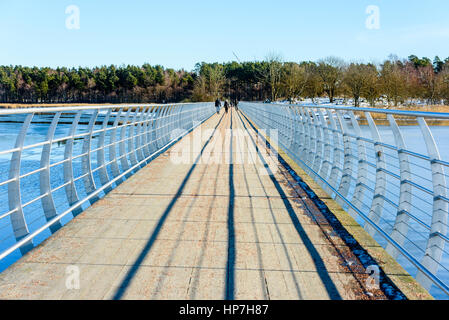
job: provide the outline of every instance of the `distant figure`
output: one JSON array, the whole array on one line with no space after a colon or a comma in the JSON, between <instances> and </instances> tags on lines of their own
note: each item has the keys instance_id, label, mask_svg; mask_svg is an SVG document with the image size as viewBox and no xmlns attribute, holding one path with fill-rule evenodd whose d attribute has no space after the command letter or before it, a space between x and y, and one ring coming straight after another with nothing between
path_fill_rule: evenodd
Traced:
<instances>
[{"instance_id":1,"label":"distant figure","mask_svg":"<svg viewBox=\"0 0 449 320\"><path fill-rule=\"evenodd\" d=\"M234 102L234 107L237 112L238 110L238 103L239 103L237 99L235 99Z\"/></svg>"},{"instance_id":2,"label":"distant figure","mask_svg":"<svg viewBox=\"0 0 449 320\"><path fill-rule=\"evenodd\" d=\"M215 105L217 114L219 114L220 109L221 105L221 103L219 99L217 98L215 102Z\"/></svg>"},{"instance_id":3,"label":"distant figure","mask_svg":"<svg viewBox=\"0 0 449 320\"><path fill-rule=\"evenodd\" d=\"M224 104L225 112L228 113L228 111L229 105L227 99Z\"/></svg>"}]
</instances>

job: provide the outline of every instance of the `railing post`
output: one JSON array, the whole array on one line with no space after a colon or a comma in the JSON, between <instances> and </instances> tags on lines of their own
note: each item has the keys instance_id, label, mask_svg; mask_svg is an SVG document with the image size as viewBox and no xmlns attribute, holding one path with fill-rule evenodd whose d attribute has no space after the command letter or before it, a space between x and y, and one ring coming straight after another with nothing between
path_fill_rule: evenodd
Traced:
<instances>
[{"instance_id":1,"label":"railing post","mask_svg":"<svg viewBox=\"0 0 449 320\"><path fill-rule=\"evenodd\" d=\"M147 108L143 110L143 111L145 115L144 119L143 128L142 141L144 157L147 158L151 155L150 151L149 150L148 133L149 129L149 118L151 113L150 112L150 107Z\"/></svg>"},{"instance_id":2,"label":"railing post","mask_svg":"<svg viewBox=\"0 0 449 320\"><path fill-rule=\"evenodd\" d=\"M143 107L141 108L136 108L136 115L140 113L140 117L137 117L136 128L137 126L137 128L135 136L135 146L136 154L138 162L139 162L143 161L144 157L142 148L143 150L142 138L143 140L142 133L144 114L144 109ZM142 163L140 166L142 168L146 165Z\"/></svg>"},{"instance_id":3,"label":"railing post","mask_svg":"<svg viewBox=\"0 0 449 320\"><path fill-rule=\"evenodd\" d=\"M73 154L74 138L78 124L82 115L82 111L78 111L75 116L72 122L71 128L69 134L70 138L68 139L65 147L64 158L64 183L67 183L65 189L68 202L70 206L72 206L79 201L76 185L74 181L73 162ZM75 216L79 215L83 210L79 207L72 211L72 214Z\"/></svg>"},{"instance_id":4,"label":"railing post","mask_svg":"<svg viewBox=\"0 0 449 320\"><path fill-rule=\"evenodd\" d=\"M338 190L341 195L346 198L348 196L349 190L351 184L353 168L352 156L351 151L352 151L350 139L348 135L348 129L340 111L336 111L337 117L341 129L344 149L343 167L342 176Z\"/></svg>"},{"instance_id":5,"label":"railing post","mask_svg":"<svg viewBox=\"0 0 449 320\"><path fill-rule=\"evenodd\" d=\"M92 140L93 136L93 132L98 115L98 110L95 110L92 114L88 126L88 135L84 138L82 150L82 154L86 154L81 157L82 161L82 174L85 175L83 179L86 192L89 195L97 189L93 175L92 169L91 148ZM99 196L95 196L88 201L92 204L99 200Z\"/></svg>"},{"instance_id":6,"label":"railing post","mask_svg":"<svg viewBox=\"0 0 449 320\"><path fill-rule=\"evenodd\" d=\"M97 163L99 167L99 175L100 181L102 185L106 185L110 181L105 162L105 137L112 109L109 109L104 117L103 121L102 130L99 135L97 146L98 150L97 151ZM112 191L112 187L108 186L105 190L105 193Z\"/></svg>"},{"instance_id":7,"label":"railing post","mask_svg":"<svg viewBox=\"0 0 449 320\"><path fill-rule=\"evenodd\" d=\"M138 162L137 157L137 150L135 142L136 138L135 131L137 122L138 112L139 108L135 107L137 108L131 112L134 112L134 116L132 118L132 122L129 127L128 134L128 147L129 159L131 163L131 167L135 166ZM135 170L132 171L135 172Z\"/></svg>"},{"instance_id":8,"label":"railing post","mask_svg":"<svg viewBox=\"0 0 449 320\"><path fill-rule=\"evenodd\" d=\"M164 121L162 131L162 146L166 145L168 141L168 134L170 122L170 118L172 106L166 106L166 112L164 116ZM195 107L194 107L193 115L193 119L192 128L196 121L197 113L197 112Z\"/></svg>"},{"instance_id":9,"label":"railing post","mask_svg":"<svg viewBox=\"0 0 449 320\"><path fill-rule=\"evenodd\" d=\"M42 151L40 164L40 168L46 168L40 172L40 191L41 195L46 195L41 200L44 213L46 220L49 221L55 217L57 213L54 201L51 190L50 169L50 158L52 147L53 140L56 128L60 118L62 112L58 111L53 117L52 121L48 130L46 138L47 144L44 145ZM59 221L50 227L50 231L53 233L60 229L61 225Z\"/></svg>"},{"instance_id":10,"label":"railing post","mask_svg":"<svg viewBox=\"0 0 449 320\"><path fill-rule=\"evenodd\" d=\"M132 108L128 107L123 123L120 134L120 140L119 149L120 159L122 170L122 172L128 171L130 167L129 165L128 158L126 150L126 132L128 131L129 125L128 123L130 115ZM131 173L126 174L125 176L127 180L131 175Z\"/></svg>"},{"instance_id":11,"label":"railing post","mask_svg":"<svg viewBox=\"0 0 449 320\"><path fill-rule=\"evenodd\" d=\"M392 233L391 234L391 238L395 240L398 244L403 245L409 229L408 221L409 223L409 217L407 213L409 213L411 208L412 192L410 184L404 182L411 180L411 175L408 157L402 150L407 149L400 129L392 115L387 115L388 120L396 142L400 172L400 188L399 203L396 217ZM385 250L394 258L397 259L399 252L395 247L388 243Z\"/></svg>"},{"instance_id":12,"label":"railing post","mask_svg":"<svg viewBox=\"0 0 449 320\"><path fill-rule=\"evenodd\" d=\"M120 122L121 117L123 109L124 108L120 108L116 114L115 119L113 125L113 129L111 130L110 137L109 156L109 160L111 163L111 171L114 177L115 178L120 175L120 171L119 166L117 160L117 144L116 140L117 134L117 128ZM116 181L116 185L122 184L123 180L123 178L122 180L121 178Z\"/></svg>"},{"instance_id":13,"label":"railing post","mask_svg":"<svg viewBox=\"0 0 449 320\"><path fill-rule=\"evenodd\" d=\"M443 199L447 197L446 184L446 180L443 166L436 161L441 160L439 151L431 131L423 117L418 117L417 119L425 141L431 165L433 190L433 210L430 234L427 242L426 251L421 263L431 272L435 275L438 270L445 246L445 241L440 235L446 235L447 231L448 215L448 203ZM422 272L419 271L416 278L418 282L422 284L429 291L432 283Z\"/></svg>"},{"instance_id":14,"label":"railing post","mask_svg":"<svg viewBox=\"0 0 449 320\"><path fill-rule=\"evenodd\" d=\"M167 107L165 106L161 106L160 108L160 112L158 116L158 119L156 123L156 138L157 148L159 148L163 147L164 143L163 139L164 137L164 133L165 117L167 113ZM191 123L193 123L193 116L192 114L190 115L191 119Z\"/></svg>"},{"instance_id":15,"label":"railing post","mask_svg":"<svg viewBox=\"0 0 449 320\"><path fill-rule=\"evenodd\" d=\"M331 152L332 154L331 145L331 139L330 137L328 124L323 112L321 108L318 109L318 110L321 121L323 128L323 133L322 137L323 141L322 145L324 153L321 155L322 163L319 173L320 176L326 179L328 178L330 168L331 160ZM329 193L330 193L329 187L325 186L324 186L325 190ZM321 185L324 185L322 182Z\"/></svg>"},{"instance_id":16,"label":"railing post","mask_svg":"<svg viewBox=\"0 0 449 320\"><path fill-rule=\"evenodd\" d=\"M172 133L175 128L176 122L176 118L178 106L172 106L172 108L170 116L170 122L168 132L168 141L171 141L173 137L172 138ZM197 121L200 122L202 121L202 110L198 106L199 112Z\"/></svg>"},{"instance_id":17,"label":"railing post","mask_svg":"<svg viewBox=\"0 0 449 320\"><path fill-rule=\"evenodd\" d=\"M338 135L337 128L333 113L327 108L327 112L331 128L333 139L328 142L333 143L332 148L333 157L330 175L329 178L329 183L334 189L338 189L341 173L341 169L339 165L341 158L340 143ZM335 195L332 191L331 196Z\"/></svg>"},{"instance_id":18,"label":"railing post","mask_svg":"<svg viewBox=\"0 0 449 320\"><path fill-rule=\"evenodd\" d=\"M302 153L301 151L303 161L308 165L309 165L308 158L310 151L310 134L309 129L306 109L304 107L300 107L301 118L303 127L303 142L304 140L303 148ZM310 174L310 171L307 167L303 169L305 170L305 171Z\"/></svg>"},{"instance_id":19,"label":"railing post","mask_svg":"<svg viewBox=\"0 0 449 320\"><path fill-rule=\"evenodd\" d=\"M151 113L150 129L149 136L149 148L150 154L153 154L157 149L157 145L156 126L157 124L160 107L156 106L152 108Z\"/></svg>"},{"instance_id":20,"label":"railing post","mask_svg":"<svg viewBox=\"0 0 449 320\"><path fill-rule=\"evenodd\" d=\"M319 124L322 124L322 115L321 110L317 111L315 110L314 109L313 118L313 123L315 130L316 142L315 140L316 150L312 169L317 173L319 173L322 165L323 160L323 141L321 128L323 127ZM317 113L318 111L318 116L317 117Z\"/></svg>"},{"instance_id":21,"label":"railing post","mask_svg":"<svg viewBox=\"0 0 449 320\"><path fill-rule=\"evenodd\" d=\"M367 185L367 175L368 173L366 148L365 143L362 139L362 131L353 111L351 111L350 114L352 125L354 129L355 134L357 137L357 150L358 156L357 175L357 179L352 199L353 205L361 210L364 201L365 195L364 191ZM354 216L356 213L351 207L349 210L350 214Z\"/></svg>"},{"instance_id":22,"label":"railing post","mask_svg":"<svg viewBox=\"0 0 449 320\"><path fill-rule=\"evenodd\" d=\"M386 183L386 175L385 171L386 166L384 153L383 148L380 144L381 142L381 138L379 132L375 123L370 113L365 111L365 116L366 116L371 133L374 144L376 163L376 179L373 199L368 217L375 223L378 224L381 218L384 206L385 201ZM372 236L374 236L376 232L374 228L369 224L365 224L365 228L368 233Z\"/></svg>"},{"instance_id":23,"label":"railing post","mask_svg":"<svg viewBox=\"0 0 449 320\"><path fill-rule=\"evenodd\" d=\"M21 130L16 139L15 146L16 151L12 154L9 173L9 179L15 179L8 184L8 199L10 211L15 211L10 214L10 216L12 227L16 241L19 241L28 235L29 232L23 210L21 198L20 175L21 161L22 151L27 131L35 114L28 114L23 123ZM21 253L24 254L33 248L33 243L30 241L20 248Z\"/></svg>"},{"instance_id":24,"label":"railing post","mask_svg":"<svg viewBox=\"0 0 449 320\"><path fill-rule=\"evenodd\" d=\"M177 128L179 132L182 132L183 130L182 122L183 120L183 113L184 105L182 105L178 108L177 123Z\"/></svg>"},{"instance_id":25,"label":"railing post","mask_svg":"<svg viewBox=\"0 0 449 320\"><path fill-rule=\"evenodd\" d=\"M304 109L306 124L307 124L308 138L308 151L306 156L307 162L306 160L307 165L311 168L313 167L313 160L315 152L315 139L314 135L315 135L313 128L312 121L312 117L310 113L311 110L307 107L304 108ZM311 173L312 175L311 171L307 170Z\"/></svg>"},{"instance_id":26,"label":"railing post","mask_svg":"<svg viewBox=\"0 0 449 320\"><path fill-rule=\"evenodd\" d=\"M292 147L293 153L293 157L297 158L297 150L300 150L301 146L301 140L302 136L301 131L302 125L300 129L300 118L299 111L297 106L294 106L294 126L293 145L293 149Z\"/></svg>"}]
</instances>

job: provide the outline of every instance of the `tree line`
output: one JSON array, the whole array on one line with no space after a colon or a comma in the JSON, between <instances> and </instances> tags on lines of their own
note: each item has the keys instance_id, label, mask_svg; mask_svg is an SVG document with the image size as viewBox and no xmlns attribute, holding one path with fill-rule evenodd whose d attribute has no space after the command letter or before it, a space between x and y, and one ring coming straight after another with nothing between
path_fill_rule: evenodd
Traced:
<instances>
[{"instance_id":1,"label":"tree line","mask_svg":"<svg viewBox=\"0 0 449 320\"><path fill-rule=\"evenodd\" d=\"M406 60L391 56L380 64L370 63L346 62L338 57L328 57L319 61L285 62L273 53L263 61L216 63L198 63L193 71L177 70L146 64L142 66L105 66L93 68L45 68L14 66L0 66L0 100L4 103L160 103L194 101L212 101L217 98L223 98L253 101L262 101L267 99L274 101L282 99L293 101L326 97L332 102L337 98L350 99L355 106L359 106L362 100L371 105L399 106L420 102L428 104L449 104L449 57L442 61L438 56L432 60L411 55Z\"/></svg>"},{"instance_id":2,"label":"tree line","mask_svg":"<svg viewBox=\"0 0 449 320\"><path fill-rule=\"evenodd\" d=\"M119 103L166 102L181 101L190 98L194 87L194 74L183 70L166 69L161 66L152 66L147 63L142 66L125 66L117 67L113 65L93 68L47 68L12 66L0 66L0 100L4 103Z\"/></svg>"}]
</instances>

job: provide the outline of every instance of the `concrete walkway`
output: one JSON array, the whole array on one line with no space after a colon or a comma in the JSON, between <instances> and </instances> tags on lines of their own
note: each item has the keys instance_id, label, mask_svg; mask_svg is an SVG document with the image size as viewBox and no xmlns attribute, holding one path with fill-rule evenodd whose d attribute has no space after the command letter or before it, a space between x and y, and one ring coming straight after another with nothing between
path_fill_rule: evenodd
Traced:
<instances>
[{"instance_id":1,"label":"concrete walkway","mask_svg":"<svg viewBox=\"0 0 449 320\"><path fill-rule=\"evenodd\" d=\"M233 110L226 114L215 115L187 136L173 148L166 152L91 207L0 275L0 299L374 299L385 299L381 290L368 290L365 286L367 275L364 268L313 203L284 168L270 165L274 161L263 149L255 150L257 136L243 117ZM190 146L192 150L184 153L184 163L180 164L180 151ZM205 137L200 144L197 139L200 130ZM249 138L239 140L238 136L246 132ZM195 143L201 153L195 152ZM231 154L234 161L228 161Z\"/></svg>"}]
</instances>

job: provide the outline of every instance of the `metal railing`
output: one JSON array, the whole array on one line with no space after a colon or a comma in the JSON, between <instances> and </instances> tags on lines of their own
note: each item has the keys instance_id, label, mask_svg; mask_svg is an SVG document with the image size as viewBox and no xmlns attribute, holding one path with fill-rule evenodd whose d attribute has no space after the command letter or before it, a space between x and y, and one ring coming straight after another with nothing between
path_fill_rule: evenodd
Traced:
<instances>
[{"instance_id":1,"label":"metal railing","mask_svg":"<svg viewBox=\"0 0 449 320\"><path fill-rule=\"evenodd\" d=\"M145 165L191 130L215 113L215 108L212 103L192 104L108 106L43 108L0 111L0 261L13 253L20 256L57 230L65 223L88 207Z\"/></svg>"},{"instance_id":2,"label":"metal railing","mask_svg":"<svg viewBox=\"0 0 449 320\"><path fill-rule=\"evenodd\" d=\"M444 248L448 240L448 207L449 201L446 169L449 165L448 159L443 160L431 129L427 121L448 121L449 114L322 105L318 106L252 103L240 102L239 109L262 130L277 130L279 146L338 202L408 271L430 292L439 297L449 295L449 250ZM449 136L449 127L435 127L442 129L443 140Z\"/></svg>"}]
</instances>

